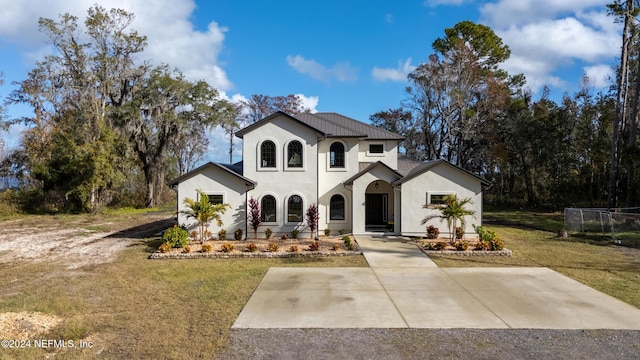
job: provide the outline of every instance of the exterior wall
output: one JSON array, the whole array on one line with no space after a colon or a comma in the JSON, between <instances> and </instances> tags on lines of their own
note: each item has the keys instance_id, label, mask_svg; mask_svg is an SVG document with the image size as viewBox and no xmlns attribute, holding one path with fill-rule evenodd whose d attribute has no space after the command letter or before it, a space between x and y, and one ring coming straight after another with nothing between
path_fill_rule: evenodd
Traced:
<instances>
[{"instance_id":1,"label":"exterior wall","mask_svg":"<svg viewBox=\"0 0 640 360\"><path fill-rule=\"evenodd\" d=\"M245 227L245 192L247 188L242 180L235 176L221 169L212 166L204 169L178 184L178 223L181 225L186 225L189 231L197 230L197 221L192 218L188 218L180 212L187 209L184 200L185 198L198 199L198 190L201 190L208 194L223 194L223 201L231 206L221 217L224 226L220 228L213 221L210 225L209 229L216 239L219 229L225 229L228 237L232 237L235 230L239 228L246 234Z\"/></svg>"},{"instance_id":2,"label":"exterior wall","mask_svg":"<svg viewBox=\"0 0 640 360\"><path fill-rule=\"evenodd\" d=\"M272 195L276 200L276 222L264 222L258 230L258 237L264 237L264 231L268 228L273 231L273 237L278 237L289 233L294 229L306 229L304 218L299 222L288 222L286 218L287 202L290 196L299 195L303 201L303 215L309 205L317 202L317 178L318 174L317 155L318 143L316 131L285 117L281 116L244 135L243 140L243 166L244 176L257 182L256 186L248 195L260 201L264 195ZM276 145L276 167L272 169L264 169L259 166L260 146L264 140L272 140ZM293 140L301 141L303 148L303 168L287 168L286 161L287 144ZM306 231L301 234L307 238L310 232ZM253 229L249 228L250 236L253 236Z\"/></svg>"},{"instance_id":3,"label":"exterior wall","mask_svg":"<svg viewBox=\"0 0 640 360\"><path fill-rule=\"evenodd\" d=\"M407 181L401 185L402 208L401 213L402 235L409 236L426 236L426 226L435 225L440 231L440 237L445 238L449 236L449 230L445 220L433 219L422 225L421 220L431 215L436 215L441 212L437 209L424 209L427 199L427 193L449 194L454 193L460 199L470 197L472 202L466 208L475 211L475 217L465 217L465 237L470 238L477 237L473 229L473 225L482 225L482 186L479 180L452 166L443 163L437 165L421 175Z\"/></svg>"},{"instance_id":4,"label":"exterior wall","mask_svg":"<svg viewBox=\"0 0 640 360\"><path fill-rule=\"evenodd\" d=\"M319 142L318 147L318 169L319 181L318 185L319 203L319 214L320 212L319 226L320 232L328 228L335 234L340 230L351 232L352 216L351 208L352 200L352 195L350 190L343 185L344 181L359 172L358 155L359 143L358 139L338 139L328 138ZM341 194L345 199L345 220L329 220L329 210L330 198L335 194ZM345 168L330 168L330 157L329 153L331 144L336 141L341 141L345 147Z\"/></svg>"},{"instance_id":5,"label":"exterior wall","mask_svg":"<svg viewBox=\"0 0 640 360\"><path fill-rule=\"evenodd\" d=\"M375 162L380 161L384 163L392 169L397 169L398 165L397 163L398 155L398 141L387 141L365 140L359 141L358 162ZM383 145L385 151L381 154L369 153L369 144L374 144Z\"/></svg>"}]
</instances>

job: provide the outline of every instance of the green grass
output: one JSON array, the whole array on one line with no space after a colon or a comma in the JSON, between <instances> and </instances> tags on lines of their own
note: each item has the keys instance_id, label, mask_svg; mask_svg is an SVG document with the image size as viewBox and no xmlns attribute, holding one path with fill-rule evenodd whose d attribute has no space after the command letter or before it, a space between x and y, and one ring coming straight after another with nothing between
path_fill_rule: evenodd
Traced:
<instances>
[{"instance_id":1,"label":"green grass","mask_svg":"<svg viewBox=\"0 0 640 360\"><path fill-rule=\"evenodd\" d=\"M268 259L241 259L147 260L148 244L141 243L126 250L112 263L81 268L80 272L68 271L54 263L24 263L16 266L0 268L0 312L38 311L63 317L64 323L42 338L48 339L72 339L76 341L82 338L95 344L95 349L63 349L58 356L67 359L81 359L97 357L96 351L101 351L99 358L211 358L228 346L230 327L269 267L314 267L367 266L363 256L318 258ZM50 351L39 349L11 349L0 355L19 359L44 358Z\"/></svg>"},{"instance_id":2,"label":"green grass","mask_svg":"<svg viewBox=\"0 0 640 360\"><path fill-rule=\"evenodd\" d=\"M71 271L54 262L23 262L0 266L0 312L38 311L63 317L63 323L41 339L85 339L94 343L94 349L45 350L41 349L3 349L0 358L22 359L43 358L59 353L56 357L67 359L110 358L214 358L228 346L231 326L269 267L305 267L368 266L363 257L298 258L286 259L236 259L148 260L147 255L162 241L156 238L139 242L121 253L115 262L88 266ZM579 238L564 239L556 237L559 214L527 213L490 212L485 215L487 227L496 231L507 247L513 251L513 257L432 257L440 267L545 266L640 308L640 250L604 244L598 244ZM73 225L92 226L114 221L117 226L140 222L144 215L109 214L101 217L79 216L44 217L20 219L26 223L47 226L47 221L69 226ZM493 216L511 225L498 225ZM532 230L547 227L550 231Z\"/></svg>"}]
</instances>

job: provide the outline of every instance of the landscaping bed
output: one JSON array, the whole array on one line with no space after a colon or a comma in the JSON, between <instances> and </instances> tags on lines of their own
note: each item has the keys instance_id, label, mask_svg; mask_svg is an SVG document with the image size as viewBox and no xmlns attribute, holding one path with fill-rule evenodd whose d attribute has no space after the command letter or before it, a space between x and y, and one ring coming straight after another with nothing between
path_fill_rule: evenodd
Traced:
<instances>
[{"instance_id":1,"label":"landscaping bed","mask_svg":"<svg viewBox=\"0 0 640 360\"><path fill-rule=\"evenodd\" d=\"M353 249L348 249L342 236L329 237L321 236L318 240L304 239L288 239L284 240L276 239L218 240L210 240L202 244L196 240L189 241L189 245L182 247L176 247L164 252L158 250L150 255L149 259L178 259L201 258L277 258L305 257L348 256L362 254L353 236L349 236Z\"/></svg>"},{"instance_id":2,"label":"landscaping bed","mask_svg":"<svg viewBox=\"0 0 640 360\"><path fill-rule=\"evenodd\" d=\"M439 240L414 240L414 242L422 252L428 255L445 255L468 256L512 256L512 251L508 249L500 247L491 249L490 243L485 246L479 246L480 241L476 240L459 240L453 244Z\"/></svg>"}]
</instances>

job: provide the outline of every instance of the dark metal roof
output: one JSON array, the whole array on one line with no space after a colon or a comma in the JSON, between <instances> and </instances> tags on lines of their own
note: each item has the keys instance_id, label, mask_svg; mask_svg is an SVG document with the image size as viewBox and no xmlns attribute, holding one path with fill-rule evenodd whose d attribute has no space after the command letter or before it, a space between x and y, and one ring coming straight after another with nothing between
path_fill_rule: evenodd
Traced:
<instances>
[{"instance_id":1,"label":"dark metal roof","mask_svg":"<svg viewBox=\"0 0 640 360\"><path fill-rule=\"evenodd\" d=\"M473 177L477 179L485 185L489 185L490 182L462 168L452 164L442 159L438 159L425 162L411 169L407 175L393 182L392 185L399 185L429 170L435 166L439 164L445 164L456 169Z\"/></svg>"},{"instance_id":2,"label":"dark metal roof","mask_svg":"<svg viewBox=\"0 0 640 360\"><path fill-rule=\"evenodd\" d=\"M406 155L402 154L398 154L397 163L397 171L401 173L404 176L408 175L411 170L418 166L422 164L423 163Z\"/></svg>"},{"instance_id":3,"label":"dark metal roof","mask_svg":"<svg viewBox=\"0 0 640 360\"><path fill-rule=\"evenodd\" d=\"M255 129L276 117L282 115L299 122L315 130L323 136L330 137L348 137L365 138L368 140L393 140L400 141L404 139L402 136L336 113L303 113L292 116L279 111L236 132L236 136L241 138L247 133Z\"/></svg>"},{"instance_id":4,"label":"dark metal roof","mask_svg":"<svg viewBox=\"0 0 640 360\"><path fill-rule=\"evenodd\" d=\"M386 164L380 161L376 161L378 162L371 163L363 169L353 176L346 180L344 182L345 185L351 185L358 178L364 174L370 171L374 168L378 166L382 166L386 168L394 173L399 177L397 178L402 178L402 174L393 169Z\"/></svg>"},{"instance_id":5,"label":"dark metal roof","mask_svg":"<svg viewBox=\"0 0 640 360\"><path fill-rule=\"evenodd\" d=\"M203 170L209 167L213 167L227 172L239 178L244 181L246 185L254 186L258 183L254 181L245 177L238 172L234 171L241 162L232 165L216 163L212 162L208 162L201 166L169 182L167 186L172 187L178 184L184 180L190 177L194 174ZM240 170L242 167L240 164Z\"/></svg>"}]
</instances>

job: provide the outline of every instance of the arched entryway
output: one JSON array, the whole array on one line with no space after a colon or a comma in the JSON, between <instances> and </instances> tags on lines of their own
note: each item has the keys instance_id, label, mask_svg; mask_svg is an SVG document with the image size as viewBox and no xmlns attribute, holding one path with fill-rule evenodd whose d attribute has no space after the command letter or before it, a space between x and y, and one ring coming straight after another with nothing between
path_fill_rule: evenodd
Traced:
<instances>
[{"instance_id":1,"label":"arched entryway","mask_svg":"<svg viewBox=\"0 0 640 360\"><path fill-rule=\"evenodd\" d=\"M393 231L394 217L394 191L392 186L387 181L381 180L375 180L368 185L365 191L365 230L375 232L386 232Z\"/></svg>"}]
</instances>

